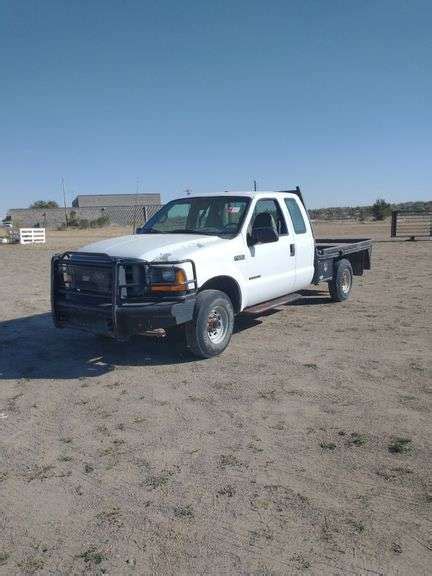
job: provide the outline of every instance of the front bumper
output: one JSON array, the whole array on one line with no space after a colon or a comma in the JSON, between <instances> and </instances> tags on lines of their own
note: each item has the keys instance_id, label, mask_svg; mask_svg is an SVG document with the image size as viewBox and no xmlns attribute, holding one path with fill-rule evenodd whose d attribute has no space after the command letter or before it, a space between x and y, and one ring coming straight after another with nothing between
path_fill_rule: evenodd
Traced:
<instances>
[{"instance_id":1,"label":"front bumper","mask_svg":"<svg viewBox=\"0 0 432 576\"><path fill-rule=\"evenodd\" d=\"M180 301L147 302L142 304L124 305L115 307L109 306L88 306L71 303L58 298L53 309L54 324L59 328L72 327L99 334L105 334L117 338L122 338L160 328L165 329L189 322L193 319L196 298L194 294L185 297Z\"/></svg>"},{"instance_id":2,"label":"front bumper","mask_svg":"<svg viewBox=\"0 0 432 576\"><path fill-rule=\"evenodd\" d=\"M72 327L99 334L103 334L118 338L123 338L161 328L165 329L189 322L193 319L196 299L195 290L177 295L160 297L146 297L137 301L129 302L121 299L120 294L124 286L119 279L119 267L130 263L130 259L112 258L102 254L79 254L79 260L73 260L74 252L53 256L51 271L51 297L52 313L55 326L60 328ZM84 293L80 286L68 288L58 280L58 269L66 262L69 268L85 268L85 275L89 276L96 271L103 283L101 293ZM196 287L196 277L194 265L194 285ZM139 261L140 265L147 264Z\"/></svg>"}]
</instances>

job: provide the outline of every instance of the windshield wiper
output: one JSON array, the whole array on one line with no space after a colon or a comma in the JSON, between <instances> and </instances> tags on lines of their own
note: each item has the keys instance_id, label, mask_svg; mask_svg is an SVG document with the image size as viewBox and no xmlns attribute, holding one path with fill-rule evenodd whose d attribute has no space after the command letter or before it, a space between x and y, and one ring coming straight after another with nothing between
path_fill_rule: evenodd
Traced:
<instances>
[{"instance_id":1,"label":"windshield wiper","mask_svg":"<svg viewBox=\"0 0 432 576\"><path fill-rule=\"evenodd\" d=\"M157 234L164 233L164 232L157 230L153 228L146 229L142 228L144 229L141 229L140 234L150 234L152 233Z\"/></svg>"},{"instance_id":2,"label":"windshield wiper","mask_svg":"<svg viewBox=\"0 0 432 576\"><path fill-rule=\"evenodd\" d=\"M207 235L210 233L203 232L199 230L191 229L174 229L176 230L171 230L167 233L174 234L194 234Z\"/></svg>"},{"instance_id":3,"label":"windshield wiper","mask_svg":"<svg viewBox=\"0 0 432 576\"><path fill-rule=\"evenodd\" d=\"M212 233L194 229L178 229L161 231L153 228L147 229L142 229L139 234L153 234L151 233L158 234L188 234L209 235L214 236L220 234L216 232Z\"/></svg>"}]
</instances>

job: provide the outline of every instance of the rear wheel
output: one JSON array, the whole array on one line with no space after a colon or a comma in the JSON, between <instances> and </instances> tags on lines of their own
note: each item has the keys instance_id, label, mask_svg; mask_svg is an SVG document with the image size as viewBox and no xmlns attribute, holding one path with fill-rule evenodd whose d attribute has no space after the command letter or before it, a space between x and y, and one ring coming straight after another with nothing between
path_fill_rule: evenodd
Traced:
<instances>
[{"instance_id":1,"label":"rear wheel","mask_svg":"<svg viewBox=\"0 0 432 576\"><path fill-rule=\"evenodd\" d=\"M234 313L232 304L230 299L225 293L218 290L204 290L198 294L195 309L194 320L186 326L186 341L193 354L202 358L209 358L217 355L224 351L228 345L232 335L234 324Z\"/></svg>"},{"instance_id":2,"label":"rear wheel","mask_svg":"<svg viewBox=\"0 0 432 576\"><path fill-rule=\"evenodd\" d=\"M329 290L332 300L336 302L340 302L348 299L351 291L353 275L351 263L346 259L342 259L335 263L335 268L332 280L328 282Z\"/></svg>"}]
</instances>

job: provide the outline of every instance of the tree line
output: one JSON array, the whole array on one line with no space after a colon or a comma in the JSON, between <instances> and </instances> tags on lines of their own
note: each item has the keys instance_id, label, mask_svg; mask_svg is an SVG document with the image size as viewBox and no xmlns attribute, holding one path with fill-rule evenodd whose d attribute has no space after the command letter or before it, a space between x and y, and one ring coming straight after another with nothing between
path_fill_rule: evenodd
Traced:
<instances>
[{"instance_id":1,"label":"tree line","mask_svg":"<svg viewBox=\"0 0 432 576\"><path fill-rule=\"evenodd\" d=\"M393 210L407 211L412 212L432 212L432 201L419 201L399 203L389 203L384 199L379 198L373 205L365 206L343 207L335 207L315 209L310 209L309 212L311 219L320 220L356 220L360 221L371 220L383 220L389 216Z\"/></svg>"}]
</instances>

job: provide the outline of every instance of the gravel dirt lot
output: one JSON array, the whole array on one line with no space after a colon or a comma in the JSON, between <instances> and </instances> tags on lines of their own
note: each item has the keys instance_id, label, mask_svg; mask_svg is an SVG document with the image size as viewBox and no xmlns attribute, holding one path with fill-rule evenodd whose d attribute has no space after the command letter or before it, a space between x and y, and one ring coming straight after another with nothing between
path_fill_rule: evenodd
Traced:
<instances>
[{"instance_id":1,"label":"gravel dirt lot","mask_svg":"<svg viewBox=\"0 0 432 576\"><path fill-rule=\"evenodd\" d=\"M432 242L375 242L373 250L373 270L355 281L351 300L339 305L329 302L326 284L306 291L302 300L252 321L240 317L230 347L222 356L202 362L162 341L140 337L128 344L103 341L85 333L53 329L49 312L49 262L54 252L83 245L98 235L116 235L118 230L76 233L50 233L47 246L0 246L0 575L174 575L279 576L303 574L324 575L429 575L432 571L432 289ZM334 224L316 225L318 235L387 238L389 225Z\"/></svg>"}]
</instances>

